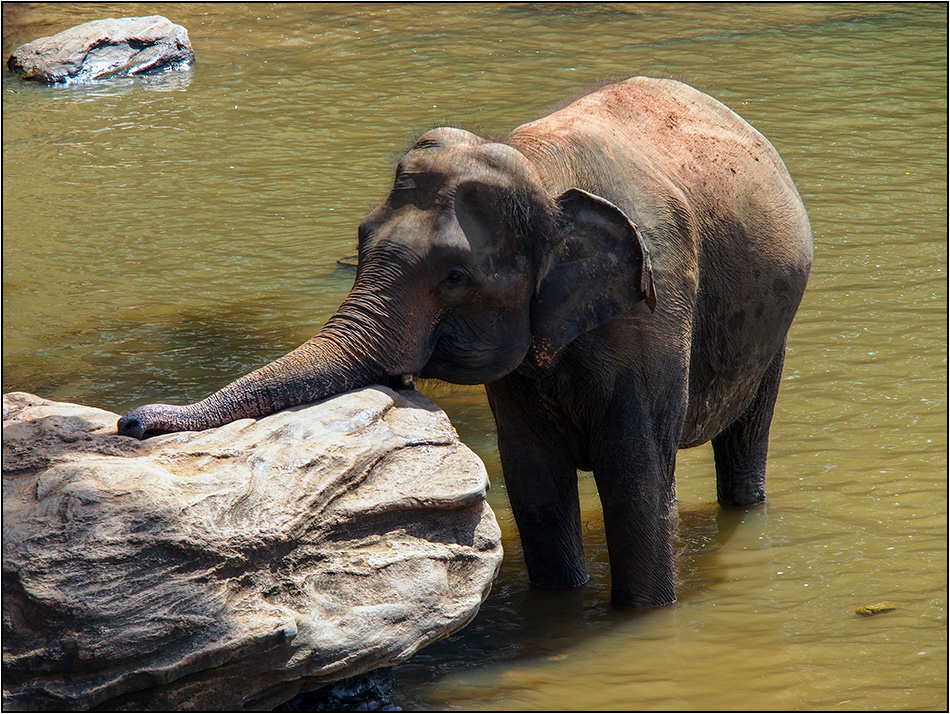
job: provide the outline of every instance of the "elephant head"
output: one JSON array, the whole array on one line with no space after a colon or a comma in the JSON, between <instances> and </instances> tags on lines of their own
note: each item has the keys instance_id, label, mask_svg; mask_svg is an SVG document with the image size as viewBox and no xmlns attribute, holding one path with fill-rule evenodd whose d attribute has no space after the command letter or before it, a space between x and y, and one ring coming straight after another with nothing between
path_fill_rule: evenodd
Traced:
<instances>
[{"instance_id":1,"label":"elephant head","mask_svg":"<svg viewBox=\"0 0 950 714\"><path fill-rule=\"evenodd\" d=\"M412 384L414 375L462 384L489 383L519 368L549 370L561 350L579 335L645 299L652 310L656 301L649 255L636 227L618 207L576 187L552 197L528 158L509 145L489 141L459 129L440 128L424 134L398 163L394 185L388 197L360 224L357 276L350 294L318 334L287 355L235 381L200 402L183 406L154 404L138 408L118 420L119 433L139 438L169 432L210 428L242 418L258 417L372 383Z\"/></svg>"}]
</instances>

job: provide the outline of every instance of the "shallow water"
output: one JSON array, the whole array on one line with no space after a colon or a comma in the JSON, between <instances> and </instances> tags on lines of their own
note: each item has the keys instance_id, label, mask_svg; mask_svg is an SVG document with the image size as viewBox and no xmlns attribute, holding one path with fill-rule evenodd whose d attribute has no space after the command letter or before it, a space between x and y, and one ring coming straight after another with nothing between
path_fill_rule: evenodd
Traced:
<instances>
[{"instance_id":1,"label":"shallow water","mask_svg":"<svg viewBox=\"0 0 950 714\"><path fill-rule=\"evenodd\" d=\"M572 4L544 5L96 4L3 5L3 57L22 43L100 17L159 13L188 28L199 61L190 73L80 87L38 88L3 75L3 388L122 411L148 401L191 402L292 348L316 332L345 295L354 275L335 261L354 252L357 222L389 189L394 159L419 132L445 122L496 134L540 115L595 81L635 74L677 77L724 101L766 135L781 153L809 209L816 242L813 276L793 330L774 424L767 506L735 514L717 509L710 447L681 452L677 469L682 553L679 604L639 615L610 609L608 567L595 486L588 474L580 477L592 583L577 592L553 593L528 588L482 389L427 384L425 391L449 413L463 438L482 456L493 479L491 500L503 529L506 560L490 597L470 627L418 654L398 670L395 702L408 709L943 710L947 709L947 13L944 5ZM859 619L854 609L879 600L895 604L895 612Z\"/></svg>"}]
</instances>

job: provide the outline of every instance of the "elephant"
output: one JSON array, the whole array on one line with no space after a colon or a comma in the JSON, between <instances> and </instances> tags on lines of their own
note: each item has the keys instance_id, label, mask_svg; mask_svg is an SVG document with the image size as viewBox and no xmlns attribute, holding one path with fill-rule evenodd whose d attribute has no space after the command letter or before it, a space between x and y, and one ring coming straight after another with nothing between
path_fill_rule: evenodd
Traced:
<instances>
[{"instance_id":1,"label":"elephant","mask_svg":"<svg viewBox=\"0 0 950 714\"><path fill-rule=\"evenodd\" d=\"M765 137L720 102L685 84L666 78L635 77L594 88L563 107L493 140L453 126L426 131L399 160L391 193L359 224L357 273L351 291L318 334L294 350L192 405L143 405L119 419L118 433L140 439L163 433L212 428L240 418L254 418L373 383L412 389L415 377L484 385L496 426L503 473L531 584L546 588L576 588L589 581L582 540L577 471L592 471L601 501L611 576L611 602L622 609L671 605L676 599L674 467L678 450L713 442L718 502L725 508L763 504L769 433L785 357L787 333L803 296L812 263L812 235L805 207L780 156Z\"/></svg>"}]
</instances>

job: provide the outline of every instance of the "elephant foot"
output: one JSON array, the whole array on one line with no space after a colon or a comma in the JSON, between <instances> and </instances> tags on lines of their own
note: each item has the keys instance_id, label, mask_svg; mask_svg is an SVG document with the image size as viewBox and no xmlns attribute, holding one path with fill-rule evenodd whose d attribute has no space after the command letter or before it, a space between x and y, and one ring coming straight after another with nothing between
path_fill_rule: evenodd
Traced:
<instances>
[{"instance_id":1,"label":"elephant foot","mask_svg":"<svg viewBox=\"0 0 950 714\"><path fill-rule=\"evenodd\" d=\"M636 600L632 602L628 602L612 598L611 603L612 607L625 610L644 610L653 609L670 606L677 602L675 596L673 599L661 602L652 602L640 600Z\"/></svg>"},{"instance_id":2,"label":"elephant foot","mask_svg":"<svg viewBox=\"0 0 950 714\"><path fill-rule=\"evenodd\" d=\"M530 579L531 586L546 590L570 590L580 588L584 586L590 581L590 577L588 573L584 572L573 577L556 580L537 581L533 579Z\"/></svg>"},{"instance_id":3,"label":"elephant foot","mask_svg":"<svg viewBox=\"0 0 950 714\"><path fill-rule=\"evenodd\" d=\"M727 508L747 508L765 504L767 500L764 488L764 476L760 479L750 479L746 481L732 482L733 488L723 488L724 484L720 483L717 488L717 499L720 506ZM752 486L745 488L741 486Z\"/></svg>"},{"instance_id":4,"label":"elephant foot","mask_svg":"<svg viewBox=\"0 0 950 714\"><path fill-rule=\"evenodd\" d=\"M552 562L546 558L546 562L541 563L526 557L526 564L530 582L532 586L548 590L568 590L580 588L590 582L590 576L581 557L570 561Z\"/></svg>"},{"instance_id":5,"label":"elephant foot","mask_svg":"<svg viewBox=\"0 0 950 714\"><path fill-rule=\"evenodd\" d=\"M643 610L669 606L675 604L677 600L674 587L670 585L669 587L661 587L650 593L646 594L641 592L635 593L624 591L615 586L612 590L611 605L616 608L630 610Z\"/></svg>"}]
</instances>

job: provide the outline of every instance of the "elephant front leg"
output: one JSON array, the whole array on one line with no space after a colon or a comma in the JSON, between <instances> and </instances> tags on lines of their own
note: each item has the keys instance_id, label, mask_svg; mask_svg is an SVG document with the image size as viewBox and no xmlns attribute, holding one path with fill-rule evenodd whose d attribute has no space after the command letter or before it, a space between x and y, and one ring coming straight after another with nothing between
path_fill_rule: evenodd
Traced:
<instances>
[{"instance_id":1,"label":"elephant front leg","mask_svg":"<svg viewBox=\"0 0 950 714\"><path fill-rule=\"evenodd\" d=\"M576 467L556 424L544 416L545 408L529 384L514 376L486 386L488 397L497 425L498 443L509 501L519 532L529 579L533 585L548 588L575 588L588 582L589 578L584 555Z\"/></svg>"},{"instance_id":2,"label":"elephant front leg","mask_svg":"<svg viewBox=\"0 0 950 714\"><path fill-rule=\"evenodd\" d=\"M595 455L593 469L602 505L611 572L612 603L617 607L640 608L668 605L676 602L676 566L675 547L677 526L674 472L677 449L685 411L685 387L676 384L661 393L666 396L662 405L651 405L632 384L619 385L606 423L592 449Z\"/></svg>"},{"instance_id":3,"label":"elephant front leg","mask_svg":"<svg viewBox=\"0 0 950 714\"><path fill-rule=\"evenodd\" d=\"M602 504L611 575L611 599L614 606L629 608L643 608L667 605L676 602L676 561L674 548L677 522L673 484L672 467L628 470L622 467L602 466L594 471Z\"/></svg>"}]
</instances>

